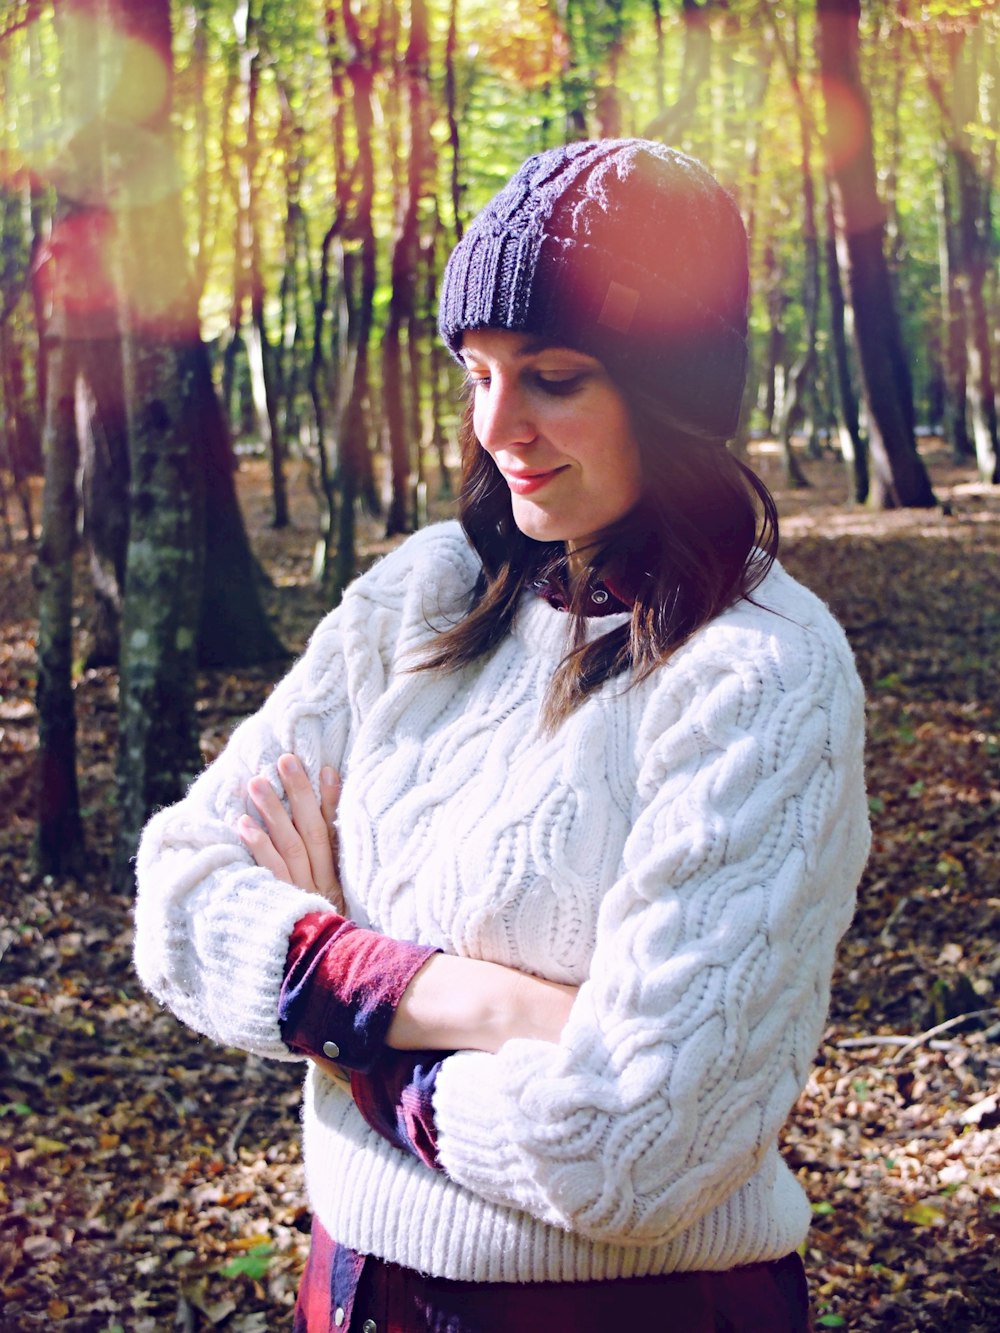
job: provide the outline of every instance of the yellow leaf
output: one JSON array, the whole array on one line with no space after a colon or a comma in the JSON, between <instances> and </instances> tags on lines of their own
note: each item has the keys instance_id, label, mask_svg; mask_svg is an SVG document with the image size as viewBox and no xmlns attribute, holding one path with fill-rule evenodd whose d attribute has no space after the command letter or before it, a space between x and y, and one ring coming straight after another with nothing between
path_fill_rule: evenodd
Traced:
<instances>
[{"instance_id":1,"label":"yellow leaf","mask_svg":"<svg viewBox=\"0 0 1000 1333\"><path fill-rule=\"evenodd\" d=\"M63 1319L69 1314L69 1307L62 1299L54 1298L48 1301L47 1312L50 1317L56 1319Z\"/></svg>"},{"instance_id":2,"label":"yellow leaf","mask_svg":"<svg viewBox=\"0 0 1000 1333\"><path fill-rule=\"evenodd\" d=\"M904 1219L918 1226L933 1226L945 1224L946 1219L940 1208L934 1203L930 1201L922 1201L909 1205L903 1212Z\"/></svg>"},{"instance_id":3,"label":"yellow leaf","mask_svg":"<svg viewBox=\"0 0 1000 1333\"><path fill-rule=\"evenodd\" d=\"M236 1238L228 1242L227 1247L230 1250L248 1250L269 1243L270 1239L267 1234Z\"/></svg>"},{"instance_id":4,"label":"yellow leaf","mask_svg":"<svg viewBox=\"0 0 1000 1333\"><path fill-rule=\"evenodd\" d=\"M33 1146L36 1152L46 1155L51 1155L66 1151L68 1149L68 1145L60 1141L43 1136L36 1136L33 1141Z\"/></svg>"}]
</instances>

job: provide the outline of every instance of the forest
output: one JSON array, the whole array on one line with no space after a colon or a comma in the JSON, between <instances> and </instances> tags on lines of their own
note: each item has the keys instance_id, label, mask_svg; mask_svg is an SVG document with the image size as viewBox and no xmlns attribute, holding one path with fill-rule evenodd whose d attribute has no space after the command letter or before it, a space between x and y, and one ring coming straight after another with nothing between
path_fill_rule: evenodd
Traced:
<instances>
[{"instance_id":1,"label":"forest","mask_svg":"<svg viewBox=\"0 0 1000 1333\"><path fill-rule=\"evenodd\" d=\"M836 978L829 1030L782 1147L809 1191L816 1217L805 1255L819 1327L990 1330L1000 1322L1000 1072L998 610L1000 563L1000 225L996 213L1000 124L1000 6L988 0L145 0L6 0L0 12L0 1030L0 1329L132 1330L285 1328L308 1230L296 1131L297 1073L199 1043L145 997L130 965L131 856L147 815L176 798L269 689L355 574L405 534L452 511L461 377L436 335L436 290L447 255L471 218L529 152L580 138L644 136L702 159L737 199L751 242L750 373L734 449L777 494L786 565L828 602L846 627L868 692L868 775L875 844Z\"/></svg>"}]
</instances>

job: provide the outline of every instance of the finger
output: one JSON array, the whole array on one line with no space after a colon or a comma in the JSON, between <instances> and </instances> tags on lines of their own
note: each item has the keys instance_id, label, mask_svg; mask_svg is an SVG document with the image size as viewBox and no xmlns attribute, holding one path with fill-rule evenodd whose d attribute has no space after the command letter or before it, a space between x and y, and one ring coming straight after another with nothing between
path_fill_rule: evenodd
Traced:
<instances>
[{"instance_id":1,"label":"finger","mask_svg":"<svg viewBox=\"0 0 1000 1333\"><path fill-rule=\"evenodd\" d=\"M330 767L326 766L320 770L320 804L329 837L335 877L337 882L335 890L328 895L338 911L347 914L340 882L340 859L339 836L337 817L342 786L340 774Z\"/></svg>"},{"instance_id":2,"label":"finger","mask_svg":"<svg viewBox=\"0 0 1000 1333\"><path fill-rule=\"evenodd\" d=\"M258 866L270 871L279 879L292 884L292 877L286 864L275 848L269 836L251 816L243 814L237 822L236 831Z\"/></svg>"},{"instance_id":3,"label":"finger","mask_svg":"<svg viewBox=\"0 0 1000 1333\"><path fill-rule=\"evenodd\" d=\"M328 766L324 766L320 771L320 808L323 812L323 817L331 834L336 827L337 808L340 804L340 773Z\"/></svg>"},{"instance_id":4,"label":"finger","mask_svg":"<svg viewBox=\"0 0 1000 1333\"><path fill-rule=\"evenodd\" d=\"M351 1086L350 1075L346 1069L324 1058L313 1056L309 1057L316 1066L325 1073L328 1078L339 1084L350 1093Z\"/></svg>"},{"instance_id":5,"label":"finger","mask_svg":"<svg viewBox=\"0 0 1000 1333\"><path fill-rule=\"evenodd\" d=\"M250 779L247 785L248 793L257 811L273 846L287 868L292 883L308 891L316 891L317 887L313 879L311 862L305 844L290 815L267 780L260 776Z\"/></svg>"},{"instance_id":6,"label":"finger","mask_svg":"<svg viewBox=\"0 0 1000 1333\"><path fill-rule=\"evenodd\" d=\"M330 837L330 827L304 768L293 754L284 754L279 758L277 766L288 799L292 822L305 847L310 864L313 882L323 892L330 892L336 886L336 871Z\"/></svg>"}]
</instances>

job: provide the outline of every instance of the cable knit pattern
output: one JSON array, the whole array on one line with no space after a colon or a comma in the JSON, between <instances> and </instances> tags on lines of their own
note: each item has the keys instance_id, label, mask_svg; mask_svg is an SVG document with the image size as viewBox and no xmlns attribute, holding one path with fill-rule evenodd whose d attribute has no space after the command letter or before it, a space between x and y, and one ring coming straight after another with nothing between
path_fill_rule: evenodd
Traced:
<instances>
[{"instance_id":1,"label":"cable knit pattern","mask_svg":"<svg viewBox=\"0 0 1000 1333\"><path fill-rule=\"evenodd\" d=\"M514 1040L495 1055L465 1052L443 1061L434 1098L442 1172L432 1172L376 1135L340 1087L313 1069L307 1080L303 1121L310 1200L327 1232L353 1248L447 1277L476 1280L571 1280L733 1266L783 1256L802 1242L809 1220L807 1199L776 1151L776 1136L806 1078L825 1020L835 945L848 923L868 844L861 689L844 635L819 601L776 566L754 597L718 618L642 685L608 681L551 737L537 730L543 691L566 647L567 617L539 599L526 598L512 632L484 663L453 675L405 671L409 653L465 608L477 563L457 524L426 528L360 578L315 633L306 654L179 805L153 818L140 846L136 962L145 984L186 1022L219 1041L285 1059L276 1010L291 925L323 901L276 882L253 865L232 829L254 772L274 773L278 755L293 749L314 778L326 762L345 774L339 817L346 912L355 920L389 934L582 985L560 1044ZM593 621L595 636L615 621Z\"/></svg>"}]
</instances>

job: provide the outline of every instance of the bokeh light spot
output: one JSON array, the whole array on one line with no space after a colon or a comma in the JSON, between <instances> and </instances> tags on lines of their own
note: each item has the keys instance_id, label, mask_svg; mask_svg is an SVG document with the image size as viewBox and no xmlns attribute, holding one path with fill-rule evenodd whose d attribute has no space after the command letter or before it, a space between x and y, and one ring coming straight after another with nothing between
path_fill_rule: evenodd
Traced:
<instances>
[{"instance_id":1,"label":"bokeh light spot","mask_svg":"<svg viewBox=\"0 0 1000 1333\"><path fill-rule=\"evenodd\" d=\"M145 123L159 115L165 104L169 88L167 71L162 57L147 44L132 38L124 38L118 35L114 44L117 48L116 77L109 88L104 113L109 119L137 124Z\"/></svg>"},{"instance_id":2,"label":"bokeh light spot","mask_svg":"<svg viewBox=\"0 0 1000 1333\"><path fill-rule=\"evenodd\" d=\"M469 35L474 38L478 51L478 59L484 60L500 76L525 88L539 87L556 79L568 60L568 44L561 25L547 0L501 0L476 12Z\"/></svg>"},{"instance_id":3,"label":"bokeh light spot","mask_svg":"<svg viewBox=\"0 0 1000 1333\"><path fill-rule=\"evenodd\" d=\"M828 78L824 80L824 97L826 109L826 149L831 165L835 171L850 164L864 143L867 135L867 111L857 91L836 80Z\"/></svg>"}]
</instances>

